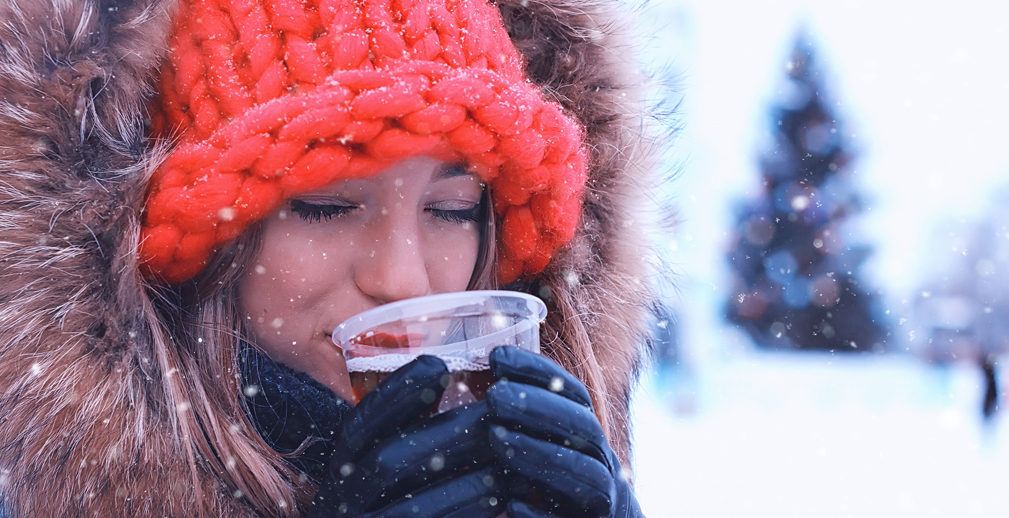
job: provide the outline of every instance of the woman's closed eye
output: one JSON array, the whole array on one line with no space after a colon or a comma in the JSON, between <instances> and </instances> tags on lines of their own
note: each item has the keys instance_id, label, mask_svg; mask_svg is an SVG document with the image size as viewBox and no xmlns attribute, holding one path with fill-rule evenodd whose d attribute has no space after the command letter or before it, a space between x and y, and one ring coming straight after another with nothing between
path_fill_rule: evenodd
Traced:
<instances>
[{"instance_id":1,"label":"woman's closed eye","mask_svg":"<svg viewBox=\"0 0 1009 518\"><path fill-rule=\"evenodd\" d=\"M318 222L324 219L328 221L334 217L342 216L351 211L360 207L360 205L342 201L331 203L312 203L300 200L291 200L290 205L291 211L296 214L303 220L310 222Z\"/></svg>"},{"instance_id":2,"label":"woman's closed eye","mask_svg":"<svg viewBox=\"0 0 1009 518\"><path fill-rule=\"evenodd\" d=\"M448 222L457 223L475 222L479 220L481 204L479 203L456 201L450 201L430 205L424 210L435 217Z\"/></svg>"}]
</instances>

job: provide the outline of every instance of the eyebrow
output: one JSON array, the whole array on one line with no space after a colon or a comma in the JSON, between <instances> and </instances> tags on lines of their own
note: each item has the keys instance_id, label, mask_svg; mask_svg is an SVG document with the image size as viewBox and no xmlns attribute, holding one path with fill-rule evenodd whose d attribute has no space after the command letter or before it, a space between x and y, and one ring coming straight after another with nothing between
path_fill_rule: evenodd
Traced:
<instances>
[{"instance_id":1,"label":"eyebrow","mask_svg":"<svg viewBox=\"0 0 1009 518\"><path fill-rule=\"evenodd\" d=\"M436 177L438 179L442 179L463 176L472 176L473 174L466 166L464 163L455 163L453 164L447 164L441 168Z\"/></svg>"}]
</instances>

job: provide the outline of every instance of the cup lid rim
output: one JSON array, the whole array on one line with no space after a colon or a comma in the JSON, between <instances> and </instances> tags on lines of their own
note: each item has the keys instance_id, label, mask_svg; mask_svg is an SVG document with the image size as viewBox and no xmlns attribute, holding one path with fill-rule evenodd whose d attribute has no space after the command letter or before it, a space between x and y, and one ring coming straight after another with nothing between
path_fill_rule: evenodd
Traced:
<instances>
[{"instance_id":1,"label":"cup lid rim","mask_svg":"<svg viewBox=\"0 0 1009 518\"><path fill-rule=\"evenodd\" d=\"M348 335L352 337L382 321L390 320L388 313L396 314L394 319L415 318L427 313L441 311L469 303L476 303L489 298L515 298L524 300L529 310L536 318L538 324L545 319L547 311L544 302L537 297L523 292L507 290L472 290L468 291L442 293L411 298L381 305L352 316L334 328L331 338L335 345L342 346L338 337ZM417 304L422 300L425 304Z\"/></svg>"}]
</instances>

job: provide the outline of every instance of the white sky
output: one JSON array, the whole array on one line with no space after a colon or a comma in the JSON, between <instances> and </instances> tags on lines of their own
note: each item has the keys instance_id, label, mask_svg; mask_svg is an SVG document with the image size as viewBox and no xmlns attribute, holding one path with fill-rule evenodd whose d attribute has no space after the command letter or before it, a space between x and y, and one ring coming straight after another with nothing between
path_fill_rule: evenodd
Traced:
<instances>
[{"instance_id":1,"label":"white sky","mask_svg":"<svg viewBox=\"0 0 1009 518\"><path fill-rule=\"evenodd\" d=\"M884 0L867 1L739 0L658 0L646 9L642 25L654 23L654 53L680 76L683 130L676 157L683 165L680 178L672 186L684 223L674 243L685 296L689 296L692 285L724 290L726 231L732 224L731 208L734 201L756 193L759 177L756 165L760 138L767 133L768 102L772 100L797 28L803 23L812 35L821 69L834 79L831 95L840 103L837 114L859 147L856 177L870 206L862 221L867 238L877 248L867 267L870 278L895 302L914 292L928 263L926 239L942 219L976 217L989 199L990 190L1009 179L1009 31L1005 26L1009 5L997 1L923 2Z\"/></svg>"}]
</instances>

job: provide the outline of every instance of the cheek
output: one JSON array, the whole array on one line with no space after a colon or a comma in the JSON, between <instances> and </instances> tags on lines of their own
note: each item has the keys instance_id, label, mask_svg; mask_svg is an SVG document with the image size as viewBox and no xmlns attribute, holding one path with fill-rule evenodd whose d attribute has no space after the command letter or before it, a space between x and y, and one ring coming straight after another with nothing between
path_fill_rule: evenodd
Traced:
<instances>
[{"instance_id":1,"label":"cheek","mask_svg":"<svg viewBox=\"0 0 1009 518\"><path fill-rule=\"evenodd\" d=\"M301 257L307 257L283 243L272 243L276 246L270 247L271 241L265 241L263 249L260 254L252 263L239 285L239 302L257 339L267 345L271 342L281 340L289 341L303 339L298 336L287 336L302 325L298 321L300 313L299 308L307 302L307 291L304 286L312 283L310 279L302 279L304 273L312 271L312 269L301 266Z\"/></svg>"},{"instance_id":2,"label":"cheek","mask_svg":"<svg viewBox=\"0 0 1009 518\"><path fill-rule=\"evenodd\" d=\"M429 255L428 268L430 280L433 291L440 292L463 291L468 287L469 281L475 268L479 249L479 235L475 228L471 228L442 237L436 245L432 246Z\"/></svg>"},{"instance_id":3,"label":"cheek","mask_svg":"<svg viewBox=\"0 0 1009 518\"><path fill-rule=\"evenodd\" d=\"M282 329L283 325L287 319L284 310L288 305L284 303L286 295L282 290L283 283L279 282L275 274L268 272L261 262L256 261L253 265L252 271L246 274L239 286L239 300L240 306L250 326L258 341L268 343L274 340L278 329Z\"/></svg>"},{"instance_id":4,"label":"cheek","mask_svg":"<svg viewBox=\"0 0 1009 518\"><path fill-rule=\"evenodd\" d=\"M331 271L326 262L326 254L288 247L280 254L264 254L252 263L252 267L240 285L240 299L245 309L251 314L261 313L276 314L283 312L290 312L300 306L312 305L332 279L323 274Z\"/></svg>"},{"instance_id":5,"label":"cheek","mask_svg":"<svg viewBox=\"0 0 1009 518\"><path fill-rule=\"evenodd\" d=\"M350 262L346 252L352 248L354 234L345 232L325 234L305 232L304 228L276 225L280 228L268 228L259 254L240 283L239 299L242 307L251 320L253 331L260 337L277 336L277 330L268 326L278 318L282 319L281 334L290 339L304 340L307 336L300 336L318 329L320 325L328 325L334 310L339 315L339 304L348 299L347 290L352 284ZM295 329L289 328L288 323L299 326Z\"/></svg>"}]
</instances>

